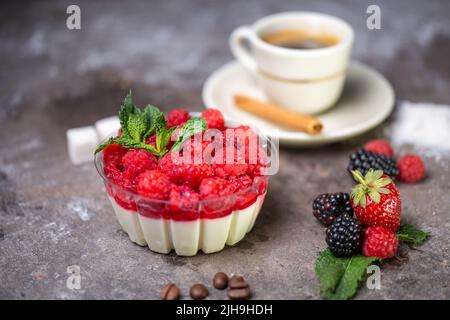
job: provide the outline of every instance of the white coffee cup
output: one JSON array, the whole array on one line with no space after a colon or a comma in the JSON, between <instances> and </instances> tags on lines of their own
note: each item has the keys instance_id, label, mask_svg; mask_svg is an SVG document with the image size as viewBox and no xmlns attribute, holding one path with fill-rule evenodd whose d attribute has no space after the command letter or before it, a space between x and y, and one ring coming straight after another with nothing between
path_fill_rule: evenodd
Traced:
<instances>
[{"instance_id":1,"label":"white coffee cup","mask_svg":"<svg viewBox=\"0 0 450 320\"><path fill-rule=\"evenodd\" d=\"M315 114L323 111L333 106L341 94L345 80L347 66L350 56L354 35L352 27L344 21L336 17L320 13L306 12L286 12L267 16L257 21L252 26L242 26L233 31L230 37L230 43L231 51L239 62L254 75L270 100L275 103L292 110L308 114ZM315 49L292 49L270 44L262 40L262 36L281 30L300 30L306 33L324 33L331 34L338 39L337 44Z\"/></svg>"}]
</instances>

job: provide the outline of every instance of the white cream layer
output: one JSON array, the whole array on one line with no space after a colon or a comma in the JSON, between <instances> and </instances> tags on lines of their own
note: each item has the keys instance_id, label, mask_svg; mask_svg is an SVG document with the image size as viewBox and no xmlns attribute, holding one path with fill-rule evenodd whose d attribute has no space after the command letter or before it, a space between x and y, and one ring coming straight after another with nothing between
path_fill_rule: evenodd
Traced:
<instances>
[{"instance_id":1,"label":"white cream layer","mask_svg":"<svg viewBox=\"0 0 450 320\"><path fill-rule=\"evenodd\" d=\"M127 232L132 241L142 246L148 245L151 250L160 253L169 253L173 248L179 256L194 256L200 249L205 253L212 253L222 250L226 244L231 246L239 242L253 227L256 219L258 215L264 199L264 195L260 195L254 204L242 210L236 210L224 217L212 219L199 219L191 221L179 221L163 219L156 219L143 216L134 211L125 209L118 205L112 197L109 197L118 220L124 231Z\"/></svg>"}]
</instances>

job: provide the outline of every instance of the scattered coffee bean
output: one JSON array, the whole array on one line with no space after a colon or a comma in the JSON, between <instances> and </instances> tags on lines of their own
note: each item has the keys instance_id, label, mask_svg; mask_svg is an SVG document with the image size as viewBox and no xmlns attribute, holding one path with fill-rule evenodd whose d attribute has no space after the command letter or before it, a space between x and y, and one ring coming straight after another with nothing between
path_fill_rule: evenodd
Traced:
<instances>
[{"instance_id":1,"label":"scattered coffee bean","mask_svg":"<svg viewBox=\"0 0 450 320\"><path fill-rule=\"evenodd\" d=\"M190 292L190 296L194 299L204 299L209 293L207 288L202 284L194 284L190 289L189 294Z\"/></svg>"},{"instance_id":2,"label":"scattered coffee bean","mask_svg":"<svg viewBox=\"0 0 450 320\"><path fill-rule=\"evenodd\" d=\"M217 289L223 290L224 289L228 286L228 282L229 280L227 275L223 272L220 272L216 273L213 279L213 286Z\"/></svg>"},{"instance_id":3,"label":"scattered coffee bean","mask_svg":"<svg viewBox=\"0 0 450 320\"><path fill-rule=\"evenodd\" d=\"M251 297L251 292L249 287L244 287L246 288L230 289L227 292L227 294L230 299L237 300L242 300L247 299Z\"/></svg>"},{"instance_id":4,"label":"scattered coffee bean","mask_svg":"<svg viewBox=\"0 0 450 320\"><path fill-rule=\"evenodd\" d=\"M230 299L234 299L238 300L247 299L251 297L251 291L248 284L244 278L241 276L235 275L230 278L229 283L229 289L227 292L227 294Z\"/></svg>"},{"instance_id":5,"label":"scattered coffee bean","mask_svg":"<svg viewBox=\"0 0 450 320\"><path fill-rule=\"evenodd\" d=\"M161 289L160 294L161 299L164 300L176 300L179 298L180 294L180 289L173 283L169 283Z\"/></svg>"},{"instance_id":6,"label":"scattered coffee bean","mask_svg":"<svg viewBox=\"0 0 450 320\"><path fill-rule=\"evenodd\" d=\"M235 289L245 288L249 286L248 285L244 278L241 276L240 276L235 275L230 278L229 283L228 283L230 288Z\"/></svg>"}]
</instances>

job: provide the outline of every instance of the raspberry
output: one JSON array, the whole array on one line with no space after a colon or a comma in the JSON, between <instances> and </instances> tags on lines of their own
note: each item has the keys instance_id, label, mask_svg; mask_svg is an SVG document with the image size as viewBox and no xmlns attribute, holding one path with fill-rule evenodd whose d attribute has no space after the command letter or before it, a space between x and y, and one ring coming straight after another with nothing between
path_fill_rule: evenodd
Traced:
<instances>
[{"instance_id":1,"label":"raspberry","mask_svg":"<svg viewBox=\"0 0 450 320\"><path fill-rule=\"evenodd\" d=\"M123 167L122 163L122 159L123 155L127 152L127 149L122 146L118 144L111 144L103 150L103 162L106 168L109 164L116 166L115 167L121 170Z\"/></svg>"},{"instance_id":2,"label":"raspberry","mask_svg":"<svg viewBox=\"0 0 450 320\"><path fill-rule=\"evenodd\" d=\"M224 148L223 153L223 158L218 164L219 160L216 156L213 166L216 176L225 178L231 176L239 176L246 173L248 168L244 158L237 158L240 157L236 154L236 150L234 150L234 155L232 159L227 159L226 153L228 152Z\"/></svg>"},{"instance_id":3,"label":"raspberry","mask_svg":"<svg viewBox=\"0 0 450 320\"><path fill-rule=\"evenodd\" d=\"M243 163L247 164L246 171L241 173L241 174L245 173L251 176L263 175L264 173L266 155L260 146L258 137L254 131L247 126L242 126L234 128L228 128L223 131L224 139L224 146L227 147L234 144L235 150L235 158L241 157L245 157L245 159L239 159L238 163ZM242 167L233 169L244 170L243 165ZM231 141L227 141L230 139L235 139Z\"/></svg>"},{"instance_id":4,"label":"raspberry","mask_svg":"<svg viewBox=\"0 0 450 320\"><path fill-rule=\"evenodd\" d=\"M233 195L233 190L230 182L221 178L215 177L213 178L207 178L202 181L199 188L200 192L200 198L203 199L201 216L208 219L217 218L227 215L231 213L235 204L235 197L229 195Z\"/></svg>"},{"instance_id":5,"label":"raspberry","mask_svg":"<svg viewBox=\"0 0 450 320\"><path fill-rule=\"evenodd\" d=\"M399 171L399 179L408 183L415 183L421 180L425 177L425 167L423 162L420 156L412 154L407 154L398 160L397 164Z\"/></svg>"},{"instance_id":6,"label":"raspberry","mask_svg":"<svg viewBox=\"0 0 450 320\"><path fill-rule=\"evenodd\" d=\"M224 145L234 145L238 150L242 151L246 150L246 156L250 155L249 154L249 148L252 147L259 148L259 142L258 137L254 131L249 128L251 127L245 126L240 126L233 128L226 128L223 132L224 141ZM255 150L256 155L258 150Z\"/></svg>"},{"instance_id":7,"label":"raspberry","mask_svg":"<svg viewBox=\"0 0 450 320\"><path fill-rule=\"evenodd\" d=\"M196 191L186 186L182 186L172 185L169 197L168 209L173 213L171 217L177 220L177 217L184 220L186 219L190 220L196 219L198 216L197 212L200 195Z\"/></svg>"},{"instance_id":8,"label":"raspberry","mask_svg":"<svg viewBox=\"0 0 450 320\"><path fill-rule=\"evenodd\" d=\"M207 125L207 128L212 129L216 129L221 130L225 129L224 120L222 113L219 110L215 109L208 109L204 111L203 111L201 115L206 121Z\"/></svg>"},{"instance_id":9,"label":"raspberry","mask_svg":"<svg viewBox=\"0 0 450 320\"><path fill-rule=\"evenodd\" d=\"M179 126L183 124L189 120L190 119L190 115L189 114L186 110L182 109L174 109L168 114L167 119L167 125L169 128L175 126Z\"/></svg>"},{"instance_id":10,"label":"raspberry","mask_svg":"<svg viewBox=\"0 0 450 320\"><path fill-rule=\"evenodd\" d=\"M158 170L159 170L164 173L170 177L173 172L176 165L173 160L172 155L172 153L168 153L163 157L161 158L158 164Z\"/></svg>"},{"instance_id":11,"label":"raspberry","mask_svg":"<svg viewBox=\"0 0 450 320\"><path fill-rule=\"evenodd\" d=\"M366 143L363 147L364 150L369 151L380 154L383 154L389 157L393 157L394 156L394 152L392 147L388 141L386 140L380 139L376 139L378 140L372 140Z\"/></svg>"},{"instance_id":12,"label":"raspberry","mask_svg":"<svg viewBox=\"0 0 450 320\"><path fill-rule=\"evenodd\" d=\"M134 179L129 178L125 173L121 171L112 164L109 164L104 168L106 177L112 181L112 184L106 184L108 194L113 197L119 205L126 209L132 210L136 211L136 205L134 201L133 196L127 193L126 191L133 193L137 192L136 191L136 187ZM124 188L125 192L122 190Z\"/></svg>"},{"instance_id":13,"label":"raspberry","mask_svg":"<svg viewBox=\"0 0 450 320\"><path fill-rule=\"evenodd\" d=\"M213 178L207 178L202 180L199 187L201 199L208 199L218 197L226 196L232 194L233 192L232 186L230 182L224 179L215 177Z\"/></svg>"},{"instance_id":14,"label":"raspberry","mask_svg":"<svg viewBox=\"0 0 450 320\"><path fill-rule=\"evenodd\" d=\"M230 177L229 180L234 193L236 194L236 200L235 209L240 210L246 208L255 202L257 198L258 194L258 189L254 188L250 188L253 183L253 179L246 175L238 177Z\"/></svg>"},{"instance_id":15,"label":"raspberry","mask_svg":"<svg viewBox=\"0 0 450 320\"><path fill-rule=\"evenodd\" d=\"M363 247L363 255L370 257L378 257L382 259L389 258L393 257L397 249L398 243L398 239L392 231L380 226L376 226L372 227L368 227L365 231L365 237Z\"/></svg>"},{"instance_id":16,"label":"raspberry","mask_svg":"<svg viewBox=\"0 0 450 320\"><path fill-rule=\"evenodd\" d=\"M205 162L204 155L206 150L208 146L211 142L209 141L203 140L203 137L193 136L191 138L184 143L182 148L181 151L184 155L185 152L190 152L192 161L197 158L201 158L201 162Z\"/></svg>"},{"instance_id":17,"label":"raspberry","mask_svg":"<svg viewBox=\"0 0 450 320\"><path fill-rule=\"evenodd\" d=\"M248 159L247 161L248 163L247 174L254 177L264 175L266 175L267 167L266 161L266 157L262 150L258 147L258 152L255 164L255 159Z\"/></svg>"},{"instance_id":18,"label":"raspberry","mask_svg":"<svg viewBox=\"0 0 450 320\"><path fill-rule=\"evenodd\" d=\"M174 160L178 155L172 153L168 153L161 159L158 165L158 169L170 177L171 180L176 183L181 183L193 188L195 188L199 186L203 179L214 176L214 172L211 165L204 163L197 164L193 163L191 164L187 164L181 163L181 158L179 163L175 163Z\"/></svg>"},{"instance_id":19,"label":"raspberry","mask_svg":"<svg viewBox=\"0 0 450 320\"><path fill-rule=\"evenodd\" d=\"M113 188L114 198L117 203L122 207L129 210L135 211L137 210L135 201L134 196L126 192L127 191L129 192L135 193L135 186L134 182L129 182L131 181L124 179L126 180L122 180L122 184L120 187L123 189L118 188ZM121 189L127 190L125 191Z\"/></svg>"},{"instance_id":20,"label":"raspberry","mask_svg":"<svg viewBox=\"0 0 450 320\"><path fill-rule=\"evenodd\" d=\"M233 176L229 177L229 179L228 179L231 185L233 192L238 192L244 190L248 188L253 184L253 180L248 175L244 175L239 177Z\"/></svg>"},{"instance_id":21,"label":"raspberry","mask_svg":"<svg viewBox=\"0 0 450 320\"><path fill-rule=\"evenodd\" d=\"M117 168L117 166L112 163L107 163L109 164L105 164L104 170L105 176L115 184L119 184L119 183L122 178L122 172L121 170Z\"/></svg>"},{"instance_id":22,"label":"raspberry","mask_svg":"<svg viewBox=\"0 0 450 320\"><path fill-rule=\"evenodd\" d=\"M154 199L163 200L168 198L171 190L171 183L169 178L163 173L157 170L153 170L149 171L146 171L140 174L137 179L137 194Z\"/></svg>"},{"instance_id":23,"label":"raspberry","mask_svg":"<svg viewBox=\"0 0 450 320\"><path fill-rule=\"evenodd\" d=\"M146 150L140 149L130 149L122 158L122 162L125 170L130 177L135 177L147 170L153 170L157 168L158 162L156 157Z\"/></svg>"},{"instance_id":24,"label":"raspberry","mask_svg":"<svg viewBox=\"0 0 450 320\"><path fill-rule=\"evenodd\" d=\"M189 186L194 188L199 186L203 179L213 176L213 171L212 167L208 164L204 163L205 164L191 164L181 165L179 168L178 174L176 177L177 180Z\"/></svg>"},{"instance_id":25,"label":"raspberry","mask_svg":"<svg viewBox=\"0 0 450 320\"><path fill-rule=\"evenodd\" d=\"M259 164L255 164L251 165L251 164L248 165L247 174L254 177L258 176L265 175L265 172L266 168L264 165L257 163Z\"/></svg>"},{"instance_id":26,"label":"raspberry","mask_svg":"<svg viewBox=\"0 0 450 320\"><path fill-rule=\"evenodd\" d=\"M349 215L345 213L340 216L336 218L334 222L327 228L326 233L326 241L333 255L338 257L343 256L350 256L356 253L361 249L362 239L362 229L361 225L357 219L349 216Z\"/></svg>"}]
</instances>

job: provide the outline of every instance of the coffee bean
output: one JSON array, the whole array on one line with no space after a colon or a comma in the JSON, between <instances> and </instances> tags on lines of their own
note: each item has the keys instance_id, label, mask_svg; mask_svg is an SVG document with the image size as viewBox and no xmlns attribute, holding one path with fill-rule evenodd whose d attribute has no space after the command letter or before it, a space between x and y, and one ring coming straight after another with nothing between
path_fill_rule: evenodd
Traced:
<instances>
[{"instance_id":1,"label":"coffee bean","mask_svg":"<svg viewBox=\"0 0 450 320\"><path fill-rule=\"evenodd\" d=\"M213 279L213 286L217 289L221 289L219 290L225 289L228 285L228 276L223 272L219 272L217 273L216 273Z\"/></svg>"},{"instance_id":2,"label":"coffee bean","mask_svg":"<svg viewBox=\"0 0 450 320\"><path fill-rule=\"evenodd\" d=\"M190 296L194 299L204 299L209 293L207 288L202 284L194 284L190 289L189 294L190 292Z\"/></svg>"},{"instance_id":3,"label":"coffee bean","mask_svg":"<svg viewBox=\"0 0 450 320\"><path fill-rule=\"evenodd\" d=\"M248 284L242 276L239 276L235 275L231 277L229 281L229 287L233 289L239 289L248 287Z\"/></svg>"},{"instance_id":4,"label":"coffee bean","mask_svg":"<svg viewBox=\"0 0 450 320\"><path fill-rule=\"evenodd\" d=\"M230 299L237 300L242 300L247 299L251 297L251 292L249 287L243 287L245 288L232 289L230 288L227 292L227 294Z\"/></svg>"},{"instance_id":5,"label":"coffee bean","mask_svg":"<svg viewBox=\"0 0 450 320\"><path fill-rule=\"evenodd\" d=\"M169 283L161 289L160 294L161 299L164 300L176 300L179 298L180 294L180 289L173 283Z\"/></svg>"}]
</instances>

